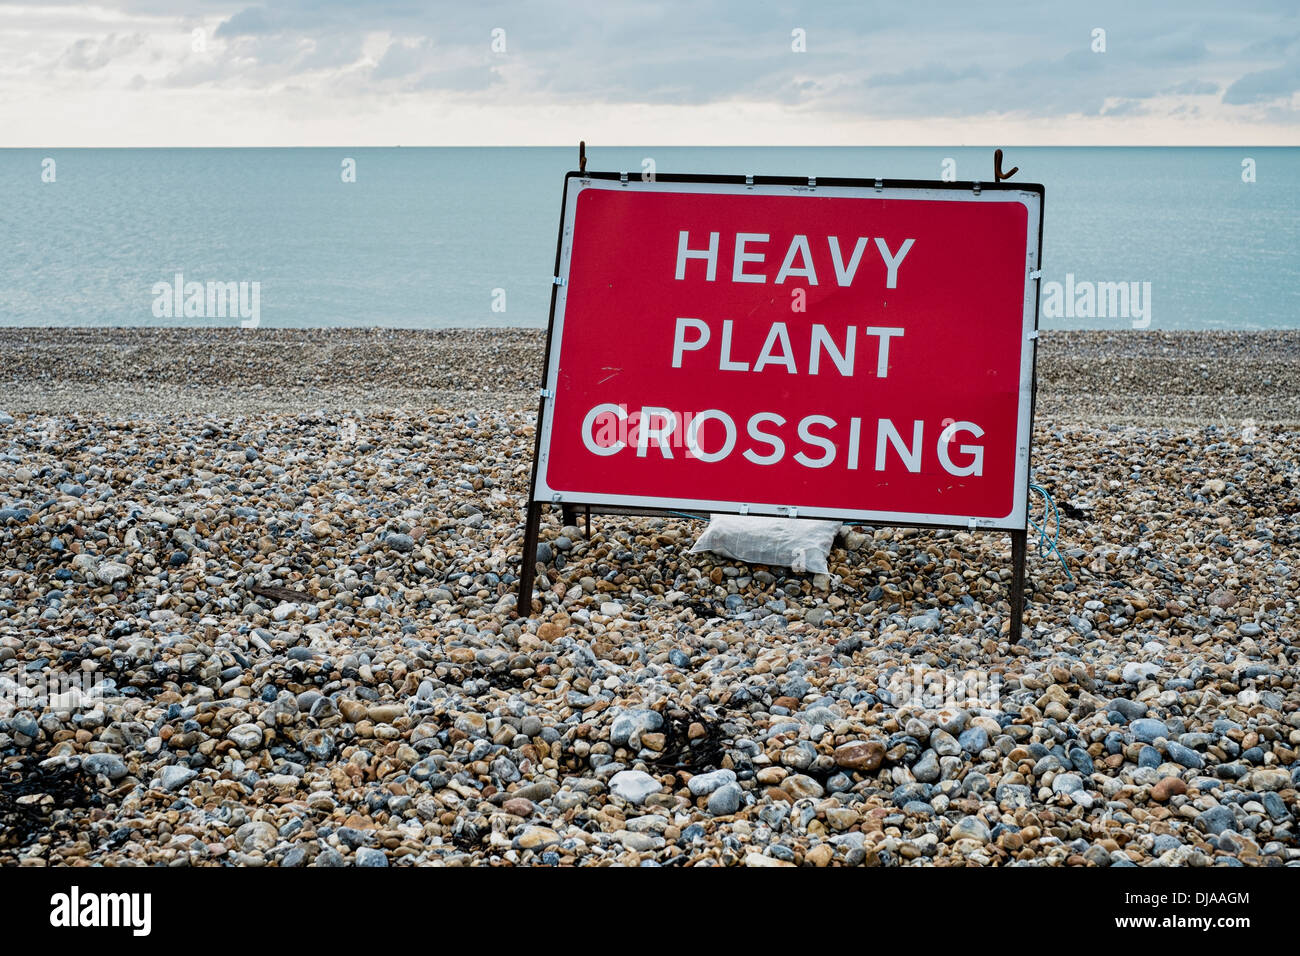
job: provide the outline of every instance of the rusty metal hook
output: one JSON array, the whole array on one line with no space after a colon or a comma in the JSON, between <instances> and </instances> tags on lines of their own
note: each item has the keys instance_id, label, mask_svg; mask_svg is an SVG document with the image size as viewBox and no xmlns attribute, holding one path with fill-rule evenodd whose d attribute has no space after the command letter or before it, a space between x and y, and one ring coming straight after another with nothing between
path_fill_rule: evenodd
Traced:
<instances>
[{"instance_id":1,"label":"rusty metal hook","mask_svg":"<svg viewBox=\"0 0 1300 956\"><path fill-rule=\"evenodd\" d=\"M579 169L580 173L585 173L586 165L587 161L585 149L585 141L580 141L579 148Z\"/></svg>"},{"instance_id":2,"label":"rusty metal hook","mask_svg":"<svg viewBox=\"0 0 1300 956\"><path fill-rule=\"evenodd\" d=\"M1009 171L1003 172L1002 166L1003 152L999 147L994 154L994 168L995 182L1000 182L1010 178L1019 171L1019 167L1012 167Z\"/></svg>"}]
</instances>

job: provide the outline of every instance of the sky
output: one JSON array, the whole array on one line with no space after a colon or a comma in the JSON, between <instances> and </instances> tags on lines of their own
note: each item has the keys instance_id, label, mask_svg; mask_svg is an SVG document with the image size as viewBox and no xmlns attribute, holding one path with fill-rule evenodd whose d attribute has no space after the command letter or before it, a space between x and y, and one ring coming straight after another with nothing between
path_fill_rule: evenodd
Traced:
<instances>
[{"instance_id":1,"label":"sky","mask_svg":"<svg viewBox=\"0 0 1300 956\"><path fill-rule=\"evenodd\" d=\"M98 4L0 2L0 147L519 145L643 145L1300 145L1300 3L1295 0L1035 2L770 2L766 0L570 3L474 1L419 4L390 1L299 0L265 5L201 0L109 0Z\"/></svg>"}]
</instances>

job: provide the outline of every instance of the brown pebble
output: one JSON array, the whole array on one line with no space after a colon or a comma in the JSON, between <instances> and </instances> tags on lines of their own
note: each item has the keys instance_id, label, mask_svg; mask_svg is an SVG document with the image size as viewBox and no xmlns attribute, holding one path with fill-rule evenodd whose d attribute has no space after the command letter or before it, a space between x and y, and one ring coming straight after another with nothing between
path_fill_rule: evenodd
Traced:
<instances>
[{"instance_id":1,"label":"brown pebble","mask_svg":"<svg viewBox=\"0 0 1300 956\"><path fill-rule=\"evenodd\" d=\"M1185 794L1187 790L1187 783L1179 777L1169 776L1158 781L1151 789L1151 798L1160 802L1166 802L1174 796Z\"/></svg>"},{"instance_id":2,"label":"brown pebble","mask_svg":"<svg viewBox=\"0 0 1300 956\"><path fill-rule=\"evenodd\" d=\"M838 766L849 769L868 772L873 771L880 767L885 755L885 747L877 741L855 741L838 746L834 753L834 760Z\"/></svg>"},{"instance_id":3,"label":"brown pebble","mask_svg":"<svg viewBox=\"0 0 1300 956\"><path fill-rule=\"evenodd\" d=\"M338 705L338 709L346 721L350 723L356 723L367 718L367 707L358 701L346 699L340 701Z\"/></svg>"},{"instance_id":4,"label":"brown pebble","mask_svg":"<svg viewBox=\"0 0 1300 956\"><path fill-rule=\"evenodd\" d=\"M516 797L507 800L502 804L502 808L505 812L519 817L528 818L533 814L535 808L532 802L526 799Z\"/></svg>"},{"instance_id":5,"label":"brown pebble","mask_svg":"<svg viewBox=\"0 0 1300 956\"><path fill-rule=\"evenodd\" d=\"M833 850L830 845L823 843L812 848L805 856L805 862L816 867L825 867L830 863L833 857Z\"/></svg>"}]
</instances>

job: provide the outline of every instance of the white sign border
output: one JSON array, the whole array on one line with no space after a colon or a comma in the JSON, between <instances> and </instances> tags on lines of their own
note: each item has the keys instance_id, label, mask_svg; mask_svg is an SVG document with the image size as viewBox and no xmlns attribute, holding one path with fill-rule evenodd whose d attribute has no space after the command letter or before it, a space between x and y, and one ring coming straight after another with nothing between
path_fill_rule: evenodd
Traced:
<instances>
[{"instance_id":1,"label":"white sign border","mask_svg":"<svg viewBox=\"0 0 1300 956\"><path fill-rule=\"evenodd\" d=\"M1027 525L1037 312L1039 256L1042 216L1042 192L1026 189L976 188L974 184L953 184L942 187L875 185L858 186L650 180L634 177L618 180L570 174L566 179L557 289L551 318L541 431L535 466L533 501L553 504L606 505L632 509L672 509L723 513L834 519L849 523L1024 530ZM585 189L626 190L728 195L821 196L862 199L905 199L958 202L1018 202L1026 207L1027 215L1017 437L1017 463L1012 511L1000 518L910 512L866 511L693 498L658 497L561 491L549 487L547 473L572 250L572 243L578 196Z\"/></svg>"}]
</instances>

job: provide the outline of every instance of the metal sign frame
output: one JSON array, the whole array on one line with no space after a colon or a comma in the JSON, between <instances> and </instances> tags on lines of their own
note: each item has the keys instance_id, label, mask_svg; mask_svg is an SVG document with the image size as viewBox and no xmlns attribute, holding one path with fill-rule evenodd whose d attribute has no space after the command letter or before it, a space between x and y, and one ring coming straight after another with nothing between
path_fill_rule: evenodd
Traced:
<instances>
[{"instance_id":1,"label":"metal sign frame","mask_svg":"<svg viewBox=\"0 0 1300 956\"><path fill-rule=\"evenodd\" d=\"M583 189L657 189L672 192L875 198L887 192L891 198L1023 203L1027 210L1026 249L1016 446L1017 456L1012 511L1001 518L970 519L964 516L798 507L797 518L825 518L877 526L1009 531L1012 539L1013 581L1010 598L1013 623L1022 617L1030 465L1035 398L1039 288L1041 271L1044 188L1041 184L874 179L675 174L658 174L650 181L624 173L571 171L565 175L527 510L525 517L524 547L516 612L530 614L541 510L544 503L561 506L566 524L575 521L578 507L585 511L589 533L591 513L651 515L720 513L795 516L796 507L724 500L663 498L646 503L644 498L617 494L573 494L550 489L546 479L555 392L558 374L577 196Z\"/></svg>"}]
</instances>

